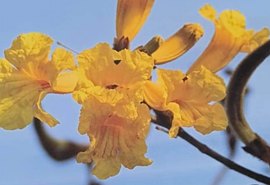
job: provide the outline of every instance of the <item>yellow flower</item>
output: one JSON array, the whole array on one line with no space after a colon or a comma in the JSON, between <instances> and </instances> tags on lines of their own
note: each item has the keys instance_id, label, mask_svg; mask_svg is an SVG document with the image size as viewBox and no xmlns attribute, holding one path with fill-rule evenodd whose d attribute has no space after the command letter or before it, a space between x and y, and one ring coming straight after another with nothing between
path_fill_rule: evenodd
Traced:
<instances>
[{"instance_id":1,"label":"yellow flower","mask_svg":"<svg viewBox=\"0 0 270 185\"><path fill-rule=\"evenodd\" d=\"M191 48L203 35L203 31L202 27L198 24L186 24L174 34L164 41L160 46L155 52L153 52L152 56L155 60L155 64L163 64L171 61L181 56Z\"/></svg>"},{"instance_id":2,"label":"yellow flower","mask_svg":"<svg viewBox=\"0 0 270 185\"><path fill-rule=\"evenodd\" d=\"M145 22L149 14L154 3L154 0L138 0L134 1L126 0L118 0L117 10L116 25L116 34L117 36L115 40L115 49L119 50L129 47L129 42L132 41L141 28ZM180 29L175 33L163 42L157 50L153 52L152 56L155 60L155 64L162 64L173 60L179 57L189 50L201 37L203 34L203 30L199 24L187 24Z\"/></svg>"},{"instance_id":3,"label":"yellow flower","mask_svg":"<svg viewBox=\"0 0 270 185\"><path fill-rule=\"evenodd\" d=\"M71 53L59 48L54 51L51 61L48 57L53 39L40 33L30 33L26 34L22 34L14 40L11 47L5 51L5 55L6 59L0 59L0 127L6 129L14 129L23 128L29 124L32 120L34 116L51 126L57 125L58 121L42 109L41 102L47 93L55 93L59 94L72 92L76 85L78 79L75 72L65 71L74 69L74 61Z\"/></svg>"},{"instance_id":4,"label":"yellow flower","mask_svg":"<svg viewBox=\"0 0 270 185\"><path fill-rule=\"evenodd\" d=\"M269 39L270 31L266 28L265 28L258 32L254 32L253 30L246 30L246 25L245 18L239 11L231 10L226 10L221 13L217 19L216 10L212 6L207 4L203 7L200 10L201 15L205 18L209 20L214 23L215 27L215 33L210 43L206 49L198 59L193 64L187 73L200 69L200 66L203 66L214 72L218 71L224 67L240 52L250 52L252 51Z\"/></svg>"},{"instance_id":5,"label":"yellow flower","mask_svg":"<svg viewBox=\"0 0 270 185\"><path fill-rule=\"evenodd\" d=\"M94 167L92 173L101 179L104 179L118 174L121 167L121 164L127 168L132 169L136 166L145 166L151 164L151 161L144 156L147 150L145 139L149 129L150 121L149 108L144 104L138 104L131 99L123 98L117 98L118 94L115 92L110 94L112 95L107 97L101 101L97 98L91 95L83 104L80 117L79 132L82 134L88 134L91 144L88 150L77 155L77 162L87 163L94 162Z\"/></svg>"},{"instance_id":6,"label":"yellow flower","mask_svg":"<svg viewBox=\"0 0 270 185\"><path fill-rule=\"evenodd\" d=\"M157 72L158 76L158 80L156 84L149 81L145 86L145 98L147 103L154 109L162 111L171 111L173 115L172 125L170 131L170 136L174 137L177 135L179 127L188 127L193 126L198 131L205 134L215 130L224 130L227 125L227 118L223 106L216 102L222 100L225 96L226 89L223 80L203 66L199 71L194 71L187 75L186 75L180 71L166 70L159 69Z\"/></svg>"},{"instance_id":7,"label":"yellow flower","mask_svg":"<svg viewBox=\"0 0 270 185\"><path fill-rule=\"evenodd\" d=\"M131 51L126 49L119 51L113 50L107 43L101 43L90 49L84 51L78 55L78 60L79 64L78 69L80 76L79 81L73 96L76 101L82 104L79 127L80 134L88 134L91 144L88 150L78 154L77 161L87 163L94 161L93 174L99 178L104 179L117 174L122 164L126 167L131 169L138 165L143 166L151 164L151 161L144 157L147 150L145 139L148 132L150 121L150 117L149 108L144 104L142 104L143 98L143 84L150 78L154 63L153 59L145 53L138 51Z\"/></svg>"},{"instance_id":8,"label":"yellow flower","mask_svg":"<svg viewBox=\"0 0 270 185\"><path fill-rule=\"evenodd\" d=\"M142 86L144 82L150 78L153 67L153 59L146 54L137 50L135 51L131 51L126 49L119 51L113 50L108 44L104 43L100 43L93 48L88 50L84 51L78 55L79 69L81 77L73 97L80 103L81 103L86 99L89 94L98 95L102 93L107 93L103 91L112 91L114 90L120 93L122 93L128 96L132 96L137 93L141 94L140 100L143 100Z\"/></svg>"},{"instance_id":9,"label":"yellow flower","mask_svg":"<svg viewBox=\"0 0 270 185\"><path fill-rule=\"evenodd\" d=\"M138 0L134 1L126 0L118 0L117 10L116 23L116 28L117 38L119 39L123 37L128 37L129 41L132 41L143 25L149 14L154 3L154 0Z\"/></svg>"}]
</instances>

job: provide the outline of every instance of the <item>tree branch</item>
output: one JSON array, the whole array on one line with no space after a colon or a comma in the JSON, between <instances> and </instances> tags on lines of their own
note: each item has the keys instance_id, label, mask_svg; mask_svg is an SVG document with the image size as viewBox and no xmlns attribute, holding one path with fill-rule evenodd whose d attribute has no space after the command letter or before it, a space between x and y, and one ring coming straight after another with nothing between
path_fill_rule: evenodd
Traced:
<instances>
[{"instance_id":1,"label":"tree branch","mask_svg":"<svg viewBox=\"0 0 270 185\"><path fill-rule=\"evenodd\" d=\"M247 83L249 79L255 70L264 60L264 59L270 55L270 41L268 41L245 58L239 65L234 72L230 81L227 92L226 105L226 109L229 120L230 125L235 131L239 137L245 145L244 150L249 153L270 164L270 148L264 140L257 134L252 130L247 122L243 113L243 104L245 89Z\"/></svg>"},{"instance_id":2,"label":"tree branch","mask_svg":"<svg viewBox=\"0 0 270 185\"><path fill-rule=\"evenodd\" d=\"M40 142L43 148L47 153L50 157L58 161L62 161L75 157L79 152L84 151L87 149L87 146L82 145L75 143L71 141L58 140L49 135L45 130L40 120L36 118L35 117L33 121L34 123L34 127Z\"/></svg>"},{"instance_id":3,"label":"tree branch","mask_svg":"<svg viewBox=\"0 0 270 185\"><path fill-rule=\"evenodd\" d=\"M195 147L201 152L207 155L223 164L229 168L244 175L263 183L270 185L270 178L261 174L257 173L242 166L221 155L210 148L206 145L200 142L194 138L182 129L180 128L179 132L178 132L177 136L180 137ZM152 122L167 129L171 129L170 128L172 117L168 116L168 114L162 112L156 111L156 118L152 119ZM161 129L163 128L157 128L167 133L168 133L167 130Z\"/></svg>"}]
</instances>

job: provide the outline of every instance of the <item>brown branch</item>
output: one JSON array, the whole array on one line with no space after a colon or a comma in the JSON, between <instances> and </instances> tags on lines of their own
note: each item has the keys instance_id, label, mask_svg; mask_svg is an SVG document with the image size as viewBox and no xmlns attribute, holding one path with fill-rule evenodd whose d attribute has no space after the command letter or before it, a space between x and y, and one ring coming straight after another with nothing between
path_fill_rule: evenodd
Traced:
<instances>
[{"instance_id":1,"label":"brown branch","mask_svg":"<svg viewBox=\"0 0 270 185\"><path fill-rule=\"evenodd\" d=\"M87 149L87 146L85 146L69 141L58 140L49 135L45 130L41 122L41 121L36 118L35 117L33 121L34 123L34 127L40 142L43 148L47 153L50 157L58 161L62 161L75 157L79 152L84 151Z\"/></svg>"},{"instance_id":2,"label":"brown branch","mask_svg":"<svg viewBox=\"0 0 270 185\"><path fill-rule=\"evenodd\" d=\"M270 185L270 178L261 174L257 173L242 166L221 155L210 148L206 145L200 142L194 138L182 129L181 128L176 136L180 137L195 147L201 152L207 155L223 164L229 168L244 175L263 183ZM153 121L152 122L167 129L171 129L170 128L172 117L167 114L162 112L156 111L156 118L151 120ZM158 129L168 133L167 130L166 130L159 128Z\"/></svg>"},{"instance_id":3,"label":"brown branch","mask_svg":"<svg viewBox=\"0 0 270 185\"><path fill-rule=\"evenodd\" d=\"M258 66L270 55L270 41L268 41L245 58L239 65L234 72L229 84L227 96L226 101L226 109L228 116L230 125L235 131L239 137L245 145L244 150L249 153L270 164L270 148L264 140L257 134L252 130L247 122L243 113L243 104L245 89L247 83L250 77Z\"/></svg>"}]
</instances>

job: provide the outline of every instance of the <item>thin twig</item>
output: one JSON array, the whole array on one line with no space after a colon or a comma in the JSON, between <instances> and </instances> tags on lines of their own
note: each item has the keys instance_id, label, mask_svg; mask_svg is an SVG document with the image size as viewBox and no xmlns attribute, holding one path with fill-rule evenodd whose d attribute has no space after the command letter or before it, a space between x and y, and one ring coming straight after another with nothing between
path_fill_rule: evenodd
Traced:
<instances>
[{"instance_id":1,"label":"thin twig","mask_svg":"<svg viewBox=\"0 0 270 185\"><path fill-rule=\"evenodd\" d=\"M200 142L194 138L182 129L180 128L178 133L177 136L180 137L192 145L196 148L201 152L207 155L223 164L229 168L244 175L263 183L270 185L270 178L246 168L240 165L221 155L210 148L206 145ZM156 120L155 118L152 119L153 123L166 128L166 129L170 129L171 117L168 117L165 113L165 115L161 112L156 111L156 116L157 116ZM162 128L158 127L158 129L164 132L168 133L168 131Z\"/></svg>"},{"instance_id":2,"label":"thin twig","mask_svg":"<svg viewBox=\"0 0 270 185\"><path fill-rule=\"evenodd\" d=\"M239 137L245 145L244 150L249 153L270 164L270 148L264 140L257 134L252 130L247 122L243 113L243 103L246 85L249 79L255 70L270 54L270 41L267 41L266 43L257 49L245 58L239 65L234 72L231 79L228 87L228 91L226 101L226 107L227 113L229 120L230 125L235 131Z\"/></svg>"}]
</instances>

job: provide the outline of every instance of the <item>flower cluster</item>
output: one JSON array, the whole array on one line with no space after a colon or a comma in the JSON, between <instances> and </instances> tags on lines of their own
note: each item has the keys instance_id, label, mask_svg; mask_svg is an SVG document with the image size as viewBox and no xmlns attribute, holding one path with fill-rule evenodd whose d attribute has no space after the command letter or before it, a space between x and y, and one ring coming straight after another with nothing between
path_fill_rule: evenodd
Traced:
<instances>
[{"instance_id":1,"label":"flower cluster","mask_svg":"<svg viewBox=\"0 0 270 185\"><path fill-rule=\"evenodd\" d=\"M227 126L227 118L223 107L219 102L226 96L226 89L223 79L214 74L225 66L240 52L250 52L265 42L269 36L269 30L265 28L258 32L245 29L245 17L239 12L234 10L223 11L218 17L213 7L206 5L199 10L202 16L214 23L215 27L215 33L211 42L186 73L179 70L167 70L156 67L178 58L190 49L203 36L203 30L199 24L186 24L166 40L157 35L145 45L133 50L129 49L129 44L143 25L149 14L155 0L139 0L135 1L123 0L118 0L116 26L116 36L113 47L106 43L100 43L91 49L83 50L77 57L78 64L75 64L72 53L61 48L55 49L50 59L49 56L52 39L46 35L39 33L22 34L14 40L11 47L5 51L5 59L0 59L0 127L9 130L23 128L30 124L34 116L50 126L54 126L58 123L56 119L42 109L41 102L47 93L55 93L59 94L72 93L74 100L82 105L79 121L78 133L87 135L91 143L86 151L79 153L77 157L77 162L88 163L93 162L94 166L92 173L98 177L104 179L117 174L122 166L131 169L137 166L144 166L152 164L150 160L144 156L147 151L145 140L149 131L151 119L150 110L161 111L170 111L173 115L169 136L176 137L179 127L193 127L202 134L207 134L213 131L224 130ZM154 69L157 73L157 81L151 81Z\"/></svg>"}]
</instances>

